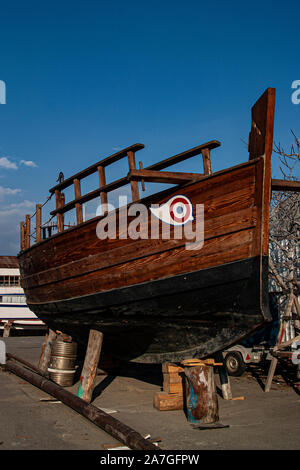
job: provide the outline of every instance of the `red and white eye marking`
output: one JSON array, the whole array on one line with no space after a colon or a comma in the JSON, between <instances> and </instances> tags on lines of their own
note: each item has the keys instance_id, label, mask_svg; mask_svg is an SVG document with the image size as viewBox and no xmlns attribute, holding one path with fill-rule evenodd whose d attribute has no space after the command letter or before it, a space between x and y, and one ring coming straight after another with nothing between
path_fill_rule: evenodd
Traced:
<instances>
[{"instance_id":1,"label":"red and white eye marking","mask_svg":"<svg viewBox=\"0 0 300 470\"><path fill-rule=\"evenodd\" d=\"M173 200L170 206L170 215L173 221L178 222L176 223L185 224L189 219L190 221L190 216L192 212L192 205L190 201L184 196L176 196Z\"/></svg>"},{"instance_id":2,"label":"red and white eye marking","mask_svg":"<svg viewBox=\"0 0 300 470\"><path fill-rule=\"evenodd\" d=\"M151 212L158 218L164 222L173 225L183 225L190 221L191 221L195 218L192 216L193 208L191 201L187 197L183 195L179 195L171 198L164 204L158 208L154 208L150 207Z\"/></svg>"}]
</instances>

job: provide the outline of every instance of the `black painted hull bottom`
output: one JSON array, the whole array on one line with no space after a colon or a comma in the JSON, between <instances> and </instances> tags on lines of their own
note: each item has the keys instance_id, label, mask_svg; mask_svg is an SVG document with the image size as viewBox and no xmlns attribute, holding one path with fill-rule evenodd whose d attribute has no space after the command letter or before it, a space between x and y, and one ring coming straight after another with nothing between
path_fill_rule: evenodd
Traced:
<instances>
[{"instance_id":1,"label":"black painted hull bottom","mask_svg":"<svg viewBox=\"0 0 300 470\"><path fill-rule=\"evenodd\" d=\"M102 331L104 335L103 350L121 359L157 363L168 361L178 362L186 358L197 357L207 357L243 339L271 319L268 302L267 285L267 274L268 262L267 258L254 257L248 259L194 272L83 297L44 304L29 304L30 308L52 329L61 331L72 336L75 341L86 343L90 328ZM262 277L262 289L260 282Z\"/></svg>"}]
</instances>

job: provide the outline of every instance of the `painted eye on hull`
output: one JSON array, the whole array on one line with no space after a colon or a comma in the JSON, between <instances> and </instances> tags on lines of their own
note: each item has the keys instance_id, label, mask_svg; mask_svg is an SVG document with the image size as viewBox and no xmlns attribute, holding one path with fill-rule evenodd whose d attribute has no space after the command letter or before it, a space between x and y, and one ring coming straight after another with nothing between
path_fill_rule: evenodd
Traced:
<instances>
[{"instance_id":1,"label":"painted eye on hull","mask_svg":"<svg viewBox=\"0 0 300 470\"><path fill-rule=\"evenodd\" d=\"M178 195L171 198L164 204L157 208L149 207L153 215L164 222L173 225L183 225L190 221L194 220L193 213L193 207L191 202L186 196L182 195Z\"/></svg>"}]
</instances>

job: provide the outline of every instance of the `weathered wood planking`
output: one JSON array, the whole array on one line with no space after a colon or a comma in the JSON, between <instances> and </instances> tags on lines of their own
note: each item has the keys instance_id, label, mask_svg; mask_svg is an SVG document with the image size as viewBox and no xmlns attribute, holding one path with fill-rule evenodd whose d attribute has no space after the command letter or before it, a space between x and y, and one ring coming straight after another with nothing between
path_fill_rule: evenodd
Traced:
<instances>
[{"instance_id":1,"label":"weathered wood planking","mask_svg":"<svg viewBox=\"0 0 300 470\"><path fill-rule=\"evenodd\" d=\"M156 253L159 259L173 257L169 250L174 251L176 264L176 252L182 253L189 258L195 256L195 252L189 252L183 248L186 240L133 240L129 239L99 240L96 236L96 226L97 220L83 225L75 230L71 230L62 238L57 236L36 247L34 251L34 256L27 256L23 265L21 256L21 266L23 277L23 287L29 288L34 286L38 283L40 287L45 283L56 282L67 277L72 278L93 271L116 266L125 263L125 270L129 268L126 261L132 260L134 269L140 264L145 265L142 259L151 256L149 260L156 261L153 257ZM210 254L213 243L212 239L232 233L254 228L257 222L257 209L254 205L255 183L255 168L257 164L240 168L231 174L227 173L219 175L213 187L209 179L190 186L185 192L193 203L203 203L205 210L205 244L201 251L197 265L205 267L205 256ZM215 263L226 262L222 252L231 247L229 240L229 246L222 244L223 251L219 246L213 253L220 251ZM242 237L236 247L237 259L241 256L239 249L243 242ZM253 237L253 233L247 241L250 245ZM246 257L254 254L247 250ZM80 244L76 242L80 235ZM105 272L102 276L106 276L110 272ZM31 271L39 274L31 275ZM45 251L45 244L49 245ZM165 251L167 256L162 256ZM234 243L238 242L235 237Z\"/></svg>"},{"instance_id":2,"label":"weathered wood planking","mask_svg":"<svg viewBox=\"0 0 300 470\"><path fill-rule=\"evenodd\" d=\"M249 207L249 203L247 182L245 182L245 189L241 189L241 180L247 176L249 185L254 184L255 177L253 169L253 174L249 174L250 169L256 165L257 161L252 161L244 163L230 169L224 170L217 172L203 180L203 185L197 186L189 185L190 190L189 197L193 197L193 194L197 196L197 190L201 198L200 202L205 204L205 209L209 212L215 211L215 205L220 205L219 211L229 212L226 207L229 203L233 209L240 206ZM92 229L82 230L82 227L97 223L99 219L98 217L96 223L94 219L87 221L80 227L75 227L65 231L62 238L60 234L54 235L51 239L43 240L42 244L50 243L51 240L59 238L55 245L55 250L59 249L59 243L61 243L63 255L68 258L71 251L73 260L82 255L74 244L78 238L82 239L83 243L89 243L89 252L99 253L99 241L95 236ZM173 188L144 199L143 203L147 205L166 202L174 193L179 193L186 192L186 185L178 191ZM39 251L39 259L44 257L45 248L51 255L51 246L46 247L39 245L35 245L34 249ZM53 267L65 260L59 256L48 258L48 265ZM118 243L122 244L123 240L105 240L106 248L114 248ZM231 196L236 198L235 205L230 199L230 195L224 198L224 195L229 188ZM43 262L45 267L47 267L47 258ZM226 188L225 182L229 177ZM225 180L218 179L224 176ZM127 239L127 244L131 241ZM33 268L38 267L32 265ZM66 233L68 234L65 238Z\"/></svg>"}]
</instances>

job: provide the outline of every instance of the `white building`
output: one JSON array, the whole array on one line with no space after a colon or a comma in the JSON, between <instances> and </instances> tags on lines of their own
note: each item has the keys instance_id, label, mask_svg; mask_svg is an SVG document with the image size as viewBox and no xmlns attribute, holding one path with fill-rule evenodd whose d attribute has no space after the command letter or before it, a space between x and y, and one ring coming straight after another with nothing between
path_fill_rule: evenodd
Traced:
<instances>
[{"instance_id":1,"label":"white building","mask_svg":"<svg viewBox=\"0 0 300 470\"><path fill-rule=\"evenodd\" d=\"M45 328L45 324L40 320L36 316L27 306L24 292L20 285L20 275L18 261L17 257L13 256L0 256L0 327L2 330L9 321L15 329L30 329Z\"/></svg>"}]
</instances>

